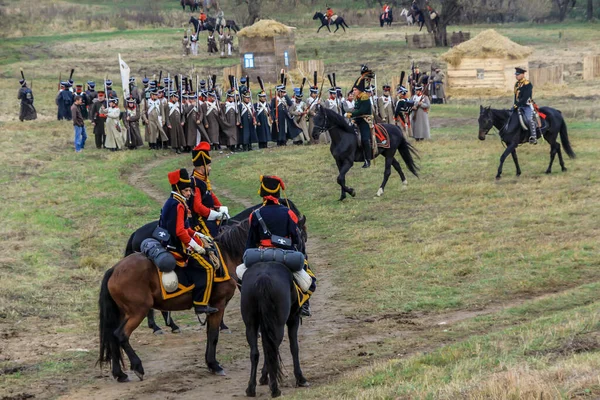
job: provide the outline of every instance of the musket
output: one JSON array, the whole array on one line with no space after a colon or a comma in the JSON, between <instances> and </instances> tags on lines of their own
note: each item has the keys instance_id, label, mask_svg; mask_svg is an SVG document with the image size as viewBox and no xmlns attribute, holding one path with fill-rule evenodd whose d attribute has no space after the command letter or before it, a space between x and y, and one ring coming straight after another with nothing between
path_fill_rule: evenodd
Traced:
<instances>
[{"instance_id":1,"label":"musket","mask_svg":"<svg viewBox=\"0 0 600 400\"><path fill-rule=\"evenodd\" d=\"M316 100L314 101L313 102L310 107L309 110L311 109L318 103L320 104L322 92L323 86L324 86L325 76L323 76L322 79L321 87L320 87L318 95Z\"/></svg>"},{"instance_id":2,"label":"musket","mask_svg":"<svg viewBox=\"0 0 600 400\"><path fill-rule=\"evenodd\" d=\"M59 72L59 77L58 90L60 90L60 88L62 80L62 72Z\"/></svg>"},{"instance_id":3,"label":"musket","mask_svg":"<svg viewBox=\"0 0 600 400\"><path fill-rule=\"evenodd\" d=\"M104 90L106 103L106 107L108 110L108 102L109 94L107 92L107 87L106 83L107 79L107 75L105 75L104 84Z\"/></svg>"},{"instance_id":4,"label":"musket","mask_svg":"<svg viewBox=\"0 0 600 400\"><path fill-rule=\"evenodd\" d=\"M74 72L74 68L72 69L71 70L69 78L69 82L73 80L72 79Z\"/></svg>"},{"instance_id":5,"label":"musket","mask_svg":"<svg viewBox=\"0 0 600 400\"><path fill-rule=\"evenodd\" d=\"M241 124L241 118L240 113L241 103L240 101L241 93L239 93L239 87L238 82L236 77L234 75L233 79L234 87L235 85L234 99L236 99L236 111L237 109L236 118L236 122L237 124Z\"/></svg>"}]
</instances>

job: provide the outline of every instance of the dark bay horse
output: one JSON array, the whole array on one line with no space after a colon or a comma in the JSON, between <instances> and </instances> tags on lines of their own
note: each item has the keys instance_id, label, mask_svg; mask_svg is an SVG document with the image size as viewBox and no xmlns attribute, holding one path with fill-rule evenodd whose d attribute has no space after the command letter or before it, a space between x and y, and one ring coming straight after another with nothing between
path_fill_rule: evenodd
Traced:
<instances>
[{"instance_id":1,"label":"dark bay horse","mask_svg":"<svg viewBox=\"0 0 600 400\"><path fill-rule=\"evenodd\" d=\"M272 398L280 396L281 392L278 386L282 379L282 369L279 348L284 336L284 329L287 324L291 353L292 353L296 386L309 386L301 370L299 359L298 330L300 323L300 308L292 274L285 265L275 262L264 262L252 265L244 274L241 292L241 309L242 317L246 327L246 337L250 347L251 369L246 395L250 397L256 396L256 379L259 360L258 335L260 330L263 348L264 363L261 375L260 384L269 384Z\"/></svg>"},{"instance_id":2,"label":"dark bay horse","mask_svg":"<svg viewBox=\"0 0 600 400\"><path fill-rule=\"evenodd\" d=\"M500 162L495 180L501 179L503 164L508 155L512 155L516 168L516 175L521 176L521 170L518 161L516 150L519 144L528 142L529 136L529 131L522 128L519 122L518 113L507 110L491 109L491 107L486 107L480 106L479 125L479 131L478 136L480 140L485 140L487 134L493 126L498 130L501 140L506 144L506 148L500 158ZM560 166L563 172L567 171L563 159L561 148L561 144L556 141L559 134L563 147L568 156L573 160L576 156L569 141L566 123L560 111L550 107L540 107L540 112L546 115L545 121L547 125L543 129L543 136L550 146L550 162L545 174L550 174L554 158L558 154Z\"/></svg>"},{"instance_id":3,"label":"dark bay horse","mask_svg":"<svg viewBox=\"0 0 600 400\"><path fill-rule=\"evenodd\" d=\"M390 11L387 13L387 17L384 12L380 14L379 19L380 27L385 27L383 26L387 24L388 28L389 26L390 28L393 22L393 9L390 8Z\"/></svg>"},{"instance_id":4,"label":"dark bay horse","mask_svg":"<svg viewBox=\"0 0 600 400\"><path fill-rule=\"evenodd\" d=\"M185 7L188 6L190 7L190 12L192 12L197 11L199 7L199 3L198 0L180 0L180 3L184 11L185 11Z\"/></svg>"},{"instance_id":5,"label":"dark bay horse","mask_svg":"<svg viewBox=\"0 0 600 400\"><path fill-rule=\"evenodd\" d=\"M345 186L345 176L355 163L364 161L363 151L359 147L359 141L354 128L340 115L317 104L317 110L314 119L314 128L312 135L316 141L322 131L329 131L331 138L330 151L336 162L339 173L337 181L341 188L340 201L345 199L347 193L354 198L355 194L355 189ZM390 175L392 165L399 174L403 184L408 184L399 162L394 158L397 150L412 174L418 177L418 167L415 162L415 158L419 158L416 150L407 140L404 136L401 129L395 125L389 124L380 124L389 132L390 145L389 149L379 148L375 157L382 155L385 159L385 167L383 180L377 192L377 197L382 195Z\"/></svg>"},{"instance_id":6,"label":"dark bay horse","mask_svg":"<svg viewBox=\"0 0 600 400\"><path fill-rule=\"evenodd\" d=\"M313 17L312 19L315 20L319 19L322 25L318 28L317 33L324 27L326 27L331 34L331 32L330 27L328 23L328 21L326 17L323 13L319 12L316 12ZM336 25L336 28L334 32L334 33L338 31L341 26L345 33L346 29L344 28L349 28L349 27L341 16L339 16L334 20L331 23Z\"/></svg>"},{"instance_id":7,"label":"dark bay horse","mask_svg":"<svg viewBox=\"0 0 600 400\"><path fill-rule=\"evenodd\" d=\"M151 237L158 224L158 219L142 226L131 234L127 243L124 255L127 256L135 252L140 252L140 247L143 240ZM306 221L306 216L301 214L300 210L296 206L291 199L282 200L282 204L289 207L298 217L298 225L304 244L307 240ZM229 225L248 220L251 213L256 209L262 206L261 202L241 212L225 222L224 226ZM156 334L163 334L162 329L156 324L152 308L147 315L148 326ZM170 327L173 333L179 333L180 331L169 312L163 311L162 314L166 325ZM227 330L227 328L222 322L221 329ZM298 250L304 252L304 248Z\"/></svg>"},{"instance_id":8,"label":"dark bay horse","mask_svg":"<svg viewBox=\"0 0 600 400\"><path fill-rule=\"evenodd\" d=\"M112 364L112 375L120 382L128 381L128 376L122 371L123 358L121 349L125 351L131 363L131 369L142 381L144 373L142 363L130 344L129 340L130 336L143 320L151 308L167 311L187 310L192 308L191 291L165 301L162 297L157 269L155 265L141 253L134 253L124 258L106 272L102 281L99 299L99 314L100 352L98 362ZM222 282L214 282L209 304L214 307L218 308L218 312L207 316L207 342L205 360L210 371L218 375L226 375L216 358L216 351L219 335L219 329L226 306L235 293L237 277L235 268L241 264L249 227L248 220L223 230L214 240L220 247L230 278Z\"/></svg>"}]
</instances>

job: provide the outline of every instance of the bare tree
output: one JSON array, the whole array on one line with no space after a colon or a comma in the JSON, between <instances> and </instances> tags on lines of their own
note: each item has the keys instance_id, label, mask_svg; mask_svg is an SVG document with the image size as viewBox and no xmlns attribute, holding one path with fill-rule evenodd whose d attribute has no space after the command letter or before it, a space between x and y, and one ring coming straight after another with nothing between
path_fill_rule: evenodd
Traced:
<instances>
[{"instance_id":1,"label":"bare tree","mask_svg":"<svg viewBox=\"0 0 600 400\"><path fill-rule=\"evenodd\" d=\"M427 0L417 0L417 4L422 13L423 13L425 25L428 31L429 32L434 34L436 46L441 47L447 46L447 26L458 17L462 8L462 0L439 0L440 8L436 12L438 15L437 23L434 23L431 19L430 14L427 8Z\"/></svg>"},{"instance_id":2,"label":"bare tree","mask_svg":"<svg viewBox=\"0 0 600 400\"><path fill-rule=\"evenodd\" d=\"M593 19L593 0L587 0L587 6L586 19L589 21Z\"/></svg>"},{"instance_id":3,"label":"bare tree","mask_svg":"<svg viewBox=\"0 0 600 400\"><path fill-rule=\"evenodd\" d=\"M247 26L252 25L256 20L260 18L261 4L262 0L236 0L236 5L240 5L246 2L248 10L248 14L244 20L244 24Z\"/></svg>"},{"instance_id":4,"label":"bare tree","mask_svg":"<svg viewBox=\"0 0 600 400\"><path fill-rule=\"evenodd\" d=\"M575 6L576 0L554 0L554 3L558 9L559 13L559 21L562 22L566 17L566 15L570 8L572 8Z\"/></svg>"}]
</instances>

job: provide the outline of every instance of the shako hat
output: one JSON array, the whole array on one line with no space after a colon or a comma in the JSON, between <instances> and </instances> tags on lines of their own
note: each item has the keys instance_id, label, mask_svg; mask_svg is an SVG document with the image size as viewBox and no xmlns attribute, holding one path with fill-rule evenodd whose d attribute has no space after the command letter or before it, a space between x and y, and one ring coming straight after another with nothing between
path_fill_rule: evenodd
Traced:
<instances>
[{"instance_id":1,"label":"shako hat","mask_svg":"<svg viewBox=\"0 0 600 400\"><path fill-rule=\"evenodd\" d=\"M191 187L191 181L188 173L186 169L178 169L180 170L173 171L168 174L169 184L170 182L172 190L179 193L183 190Z\"/></svg>"},{"instance_id":2,"label":"shako hat","mask_svg":"<svg viewBox=\"0 0 600 400\"><path fill-rule=\"evenodd\" d=\"M109 79L105 81L107 87L110 86L112 86L113 83L112 80Z\"/></svg>"},{"instance_id":3,"label":"shako hat","mask_svg":"<svg viewBox=\"0 0 600 400\"><path fill-rule=\"evenodd\" d=\"M94 81L87 81L87 85L91 88L95 88L96 85Z\"/></svg>"},{"instance_id":4,"label":"shako hat","mask_svg":"<svg viewBox=\"0 0 600 400\"><path fill-rule=\"evenodd\" d=\"M281 178L274 176L265 176L261 175L260 178L261 185L259 190L259 194L261 197L272 196L276 198L280 198L280 192L282 189L285 190L285 185Z\"/></svg>"},{"instance_id":5,"label":"shako hat","mask_svg":"<svg viewBox=\"0 0 600 400\"><path fill-rule=\"evenodd\" d=\"M367 65L362 65L361 68L361 75L355 82L353 86L353 88L355 88L362 92L365 92L367 88L370 84L371 79L375 76L372 70L371 71Z\"/></svg>"},{"instance_id":6,"label":"shako hat","mask_svg":"<svg viewBox=\"0 0 600 400\"><path fill-rule=\"evenodd\" d=\"M210 144L205 141L201 141L192 151L192 162L195 167L209 164L211 163L211 159L209 151L210 151Z\"/></svg>"}]
</instances>

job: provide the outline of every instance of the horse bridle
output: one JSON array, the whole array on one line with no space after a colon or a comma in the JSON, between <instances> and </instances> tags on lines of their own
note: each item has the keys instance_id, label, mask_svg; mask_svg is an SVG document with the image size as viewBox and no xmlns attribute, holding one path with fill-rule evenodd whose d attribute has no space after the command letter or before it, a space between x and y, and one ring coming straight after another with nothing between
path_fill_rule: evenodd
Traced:
<instances>
[{"instance_id":1,"label":"horse bridle","mask_svg":"<svg viewBox=\"0 0 600 400\"><path fill-rule=\"evenodd\" d=\"M317 109L317 113L322 113L324 120L324 126L314 125L314 128L318 129L320 133L324 132L329 130L328 118L327 113L323 110L321 105L319 105Z\"/></svg>"}]
</instances>

